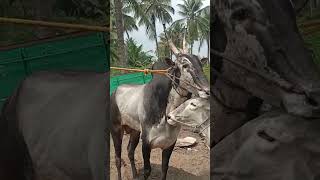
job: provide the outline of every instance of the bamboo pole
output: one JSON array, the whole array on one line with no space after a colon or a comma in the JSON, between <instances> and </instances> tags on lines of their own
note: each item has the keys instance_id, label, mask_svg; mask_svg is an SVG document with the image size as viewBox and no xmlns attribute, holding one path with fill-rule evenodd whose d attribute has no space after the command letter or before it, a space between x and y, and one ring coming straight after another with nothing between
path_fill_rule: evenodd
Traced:
<instances>
[{"instance_id":1,"label":"bamboo pole","mask_svg":"<svg viewBox=\"0 0 320 180\"><path fill-rule=\"evenodd\" d=\"M108 27L96 26L87 25L79 24L61 23L59 22L50 22L35 20L31 20L14 18L10 18L0 17L0 23L22 24L27 25L33 25L49 27L62 28L72 29L76 29L90 31L109 32L109 28Z\"/></svg>"}]
</instances>

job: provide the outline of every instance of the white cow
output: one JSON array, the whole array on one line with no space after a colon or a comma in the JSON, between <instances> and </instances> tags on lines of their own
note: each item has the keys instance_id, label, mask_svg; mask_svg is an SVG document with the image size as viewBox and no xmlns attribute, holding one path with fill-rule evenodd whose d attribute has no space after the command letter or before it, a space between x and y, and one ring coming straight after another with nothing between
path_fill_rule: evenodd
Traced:
<instances>
[{"instance_id":1,"label":"white cow","mask_svg":"<svg viewBox=\"0 0 320 180\"><path fill-rule=\"evenodd\" d=\"M205 136L207 144L210 148L210 104L209 99L199 98L201 97L195 97L197 98L193 98L186 101L174 110L168 114L168 121L175 121L191 127L199 127L200 132Z\"/></svg>"}]
</instances>

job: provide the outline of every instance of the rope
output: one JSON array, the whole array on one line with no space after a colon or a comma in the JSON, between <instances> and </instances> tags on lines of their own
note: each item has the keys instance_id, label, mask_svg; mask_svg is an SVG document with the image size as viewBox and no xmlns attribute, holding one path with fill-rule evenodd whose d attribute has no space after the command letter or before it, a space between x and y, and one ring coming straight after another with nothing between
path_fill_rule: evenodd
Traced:
<instances>
[{"instance_id":1,"label":"rope","mask_svg":"<svg viewBox=\"0 0 320 180\"><path fill-rule=\"evenodd\" d=\"M114 67L110 67L110 69L113 69L123 71L139 72L143 72L145 75L153 73L151 74L154 74L167 75L170 68L165 70L158 70L144 69L140 69L126 68Z\"/></svg>"},{"instance_id":2,"label":"rope","mask_svg":"<svg viewBox=\"0 0 320 180\"><path fill-rule=\"evenodd\" d=\"M172 75L168 73L167 74L166 76L172 81L172 85L177 94L182 97L187 97L187 94L186 96L182 95L180 91L178 91L178 87L179 88L188 92L188 90L182 87L179 87L179 84L174 80L177 79L180 81L181 79L175 76L176 75Z\"/></svg>"},{"instance_id":3,"label":"rope","mask_svg":"<svg viewBox=\"0 0 320 180\"><path fill-rule=\"evenodd\" d=\"M169 119L183 125L194 128L197 128L199 126L197 125L193 125L186 123L183 122L175 119ZM179 117L184 117L182 116L176 116Z\"/></svg>"},{"instance_id":4,"label":"rope","mask_svg":"<svg viewBox=\"0 0 320 180\"><path fill-rule=\"evenodd\" d=\"M193 125L186 123L183 122L175 119L176 120L172 119L170 120L172 120L183 125L193 128L199 128L204 124L209 121L211 120L210 119L209 117L208 119L204 121L198 125ZM209 123L208 125L207 123L206 127L205 125L203 129L200 129L199 134L203 133L203 131L205 131L209 126L210 128L210 121ZM179 117L184 117L182 116L176 116Z\"/></svg>"},{"instance_id":5,"label":"rope","mask_svg":"<svg viewBox=\"0 0 320 180\"><path fill-rule=\"evenodd\" d=\"M202 89L196 86L195 86L192 84L179 78L174 75L169 74L169 70L172 68L169 68L165 70L159 70L143 69L126 68L116 67L110 67L110 69L113 69L123 71L139 72L143 72L145 75L148 74L152 73L153 74L158 74L167 76L171 81L173 81L174 85L176 83L174 79L173 78L179 79L179 81L183 82L193 87L198 90L202 90ZM181 86L180 88L182 88Z\"/></svg>"},{"instance_id":6,"label":"rope","mask_svg":"<svg viewBox=\"0 0 320 180\"><path fill-rule=\"evenodd\" d=\"M107 27L97 26L93 26L78 24L63 23L57 22L50 22L35 20L31 20L14 18L10 18L0 17L0 23L6 23L19 24L30 25L34 25L50 27L62 28L73 29L77 29L90 31L109 32L109 28Z\"/></svg>"},{"instance_id":7,"label":"rope","mask_svg":"<svg viewBox=\"0 0 320 180\"><path fill-rule=\"evenodd\" d=\"M249 72L257 75L267 81L279 87L285 91L289 92L293 92L298 94L302 94L304 93L303 90L298 87L296 87L289 83L285 81L284 82L280 82L275 79L269 75L262 72L260 72L252 68L242 64L234 59L227 56L223 53L217 51L213 49L211 49L211 52L215 55L223 58L223 60L225 60L240 68L244 69Z\"/></svg>"}]
</instances>

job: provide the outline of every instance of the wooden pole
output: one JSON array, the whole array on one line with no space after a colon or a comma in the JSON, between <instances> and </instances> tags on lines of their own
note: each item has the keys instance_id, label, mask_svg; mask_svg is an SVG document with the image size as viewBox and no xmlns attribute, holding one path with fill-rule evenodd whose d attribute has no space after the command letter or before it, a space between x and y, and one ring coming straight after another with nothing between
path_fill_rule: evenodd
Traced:
<instances>
[{"instance_id":1,"label":"wooden pole","mask_svg":"<svg viewBox=\"0 0 320 180\"><path fill-rule=\"evenodd\" d=\"M10 18L0 17L0 23L22 24L25 25L41 26L50 27L60 28L75 29L90 31L109 32L109 28L107 27L98 26L94 26L79 24L62 23L58 22L50 22L34 20L21 19L15 18Z\"/></svg>"}]
</instances>

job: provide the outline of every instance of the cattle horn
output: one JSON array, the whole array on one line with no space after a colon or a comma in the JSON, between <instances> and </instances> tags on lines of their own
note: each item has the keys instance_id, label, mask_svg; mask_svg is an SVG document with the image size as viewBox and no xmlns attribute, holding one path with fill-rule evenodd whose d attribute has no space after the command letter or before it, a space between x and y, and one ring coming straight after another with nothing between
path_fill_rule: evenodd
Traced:
<instances>
[{"instance_id":1,"label":"cattle horn","mask_svg":"<svg viewBox=\"0 0 320 180\"><path fill-rule=\"evenodd\" d=\"M169 39L166 33L166 28L164 23L163 25L165 37L167 40L170 48L175 55L176 56L181 53L180 52L178 49L173 43L170 37L170 39Z\"/></svg>"},{"instance_id":2,"label":"cattle horn","mask_svg":"<svg viewBox=\"0 0 320 180\"><path fill-rule=\"evenodd\" d=\"M180 51L178 49L173 43L171 39L168 40L168 41L170 49L171 49L173 53L177 56L179 53L180 55Z\"/></svg>"},{"instance_id":3,"label":"cattle horn","mask_svg":"<svg viewBox=\"0 0 320 180\"><path fill-rule=\"evenodd\" d=\"M183 49L182 48L183 53L188 53L188 50L186 44L186 34L184 34L183 43L182 45L184 46L182 47Z\"/></svg>"}]
</instances>

